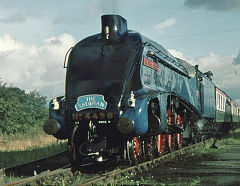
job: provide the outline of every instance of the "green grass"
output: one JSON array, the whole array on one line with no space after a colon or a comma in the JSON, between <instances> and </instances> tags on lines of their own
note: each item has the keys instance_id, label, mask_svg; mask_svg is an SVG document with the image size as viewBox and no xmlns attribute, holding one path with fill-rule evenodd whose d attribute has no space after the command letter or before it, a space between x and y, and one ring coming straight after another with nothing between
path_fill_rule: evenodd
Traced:
<instances>
[{"instance_id":1,"label":"green grass","mask_svg":"<svg viewBox=\"0 0 240 186\"><path fill-rule=\"evenodd\" d=\"M224 138L218 141L217 144L221 146L226 145L240 145L240 129L238 129L234 131L230 131L229 135L228 135Z\"/></svg>"},{"instance_id":2,"label":"green grass","mask_svg":"<svg viewBox=\"0 0 240 186\"><path fill-rule=\"evenodd\" d=\"M66 143L55 143L53 144L49 144L45 146L47 147L35 148L31 148L24 150L20 150L5 152L0 152L0 159L1 165L0 163L0 168L3 168L17 165L21 164L35 160L51 155L56 153L62 151L66 150Z\"/></svg>"},{"instance_id":3,"label":"green grass","mask_svg":"<svg viewBox=\"0 0 240 186\"><path fill-rule=\"evenodd\" d=\"M36 126L31 128L27 134L22 134L20 133L13 135L0 134L0 185L6 183L14 181L20 178L15 177L9 177L5 176L3 168L14 166L32 161L61 152L67 149L67 145L66 141L57 140L52 136L45 134L40 126Z\"/></svg>"},{"instance_id":4,"label":"green grass","mask_svg":"<svg viewBox=\"0 0 240 186\"><path fill-rule=\"evenodd\" d=\"M181 177L177 178L173 180L171 179L173 178L166 178L169 180L165 180L166 181L162 182L163 180L159 180L155 177L149 174L149 175L142 177L135 179L137 178L130 177L132 178L126 177L125 177L118 181L114 183L108 184L106 185L143 185L160 186L166 186L164 185L173 186L193 186L198 184L199 182L200 184L200 179L199 177L192 179L193 178Z\"/></svg>"},{"instance_id":5,"label":"green grass","mask_svg":"<svg viewBox=\"0 0 240 186\"><path fill-rule=\"evenodd\" d=\"M22 179L20 177L16 177L10 176L11 177L5 176L5 174L3 170L0 170L0 185L2 185L8 183L13 182L19 179Z\"/></svg>"},{"instance_id":6,"label":"green grass","mask_svg":"<svg viewBox=\"0 0 240 186\"><path fill-rule=\"evenodd\" d=\"M14 166L32 161L61 152L67 149L67 145L66 141L57 140L52 136L45 134L40 126L37 126L30 128L27 134L23 133L13 134L15 135L0 134L0 185L17 180L20 178L9 176L11 177L5 176L4 170L3 168Z\"/></svg>"},{"instance_id":7,"label":"green grass","mask_svg":"<svg viewBox=\"0 0 240 186\"><path fill-rule=\"evenodd\" d=\"M67 146L66 141L62 141L58 140L51 136L47 135L43 132L41 128L37 127L32 129L26 134L6 135L2 134L0 138L0 168L3 168L17 165L32 161L38 159L54 154L58 152L66 150Z\"/></svg>"}]
</instances>

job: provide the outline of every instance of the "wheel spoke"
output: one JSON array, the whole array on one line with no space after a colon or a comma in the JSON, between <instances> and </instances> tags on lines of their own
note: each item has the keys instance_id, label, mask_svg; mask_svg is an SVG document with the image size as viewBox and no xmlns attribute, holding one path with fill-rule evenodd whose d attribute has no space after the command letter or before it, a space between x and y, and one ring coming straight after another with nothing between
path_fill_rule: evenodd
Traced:
<instances>
[{"instance_id":1,"label":"wheel spoke","mask_svg":"<svg viewBox=\"0 0 240 186\"><path fill-rule=\"evenodd\" d=\"M141 144L140 139L139 137L134 137L134 138L128 141L127 142L127 148L129 159L133 165L136 165L141 162L142 156Z\"/></svg>"},{"instance_id":2,"label":"wheel spoke","mask_svg":"<svg viewBox=\"0 0 240 186\"><path fill-rule=\"evenodd\" d=\"M178 133L177 135L176 133L177 139L177 149L181 149L182 147L182 133Z\"/></svg>"},{"instance_id":3,"label":"wheel spoke","mask_svg":"<svg viewBox=\"0 0 240 186\"><path fill-rule=\"evenodd\" d=\"M177 149L181 149L182 147L182 133L183 132L179 133L176 134L177 138L177 145L176 143ZM180 128L182 125L182 119L180 115L178 113L177 116L177 124Z\"/></svg>"},{"instance_id":4,"label":"wheel spoke","mask_svg":"<svg viewBox=\"0 0 240 186\"><path fill-rule=\"evenodd\" d=\"M135 137L133 140L133 154L134 152L133 156L134 154L134 159L138 160L139 158L139 147L140 149L139 141L138 137Z\"/></svg>"},{"instance_id":5,"label":"wheel spoke","mask_svg":"<svg viewBox=\"0 0 240 186\"><path fill-rule=\"evenodd\" d=\"M161 134L157 135L157 137L156 141L157 147L158 155L161 156L165 153L165 135Z\"/></svg>"},{"instance_id":6,"label":"wheel spoke","mask_svg":"<svg viewBox=\"0 0 240 186\"><path fill-rule=\"evenodd\" d=\"M170 152L174 151L173 150L173 144L172 135L170 134L167 135L168 147Z\"/></svg>"}]
</instances>

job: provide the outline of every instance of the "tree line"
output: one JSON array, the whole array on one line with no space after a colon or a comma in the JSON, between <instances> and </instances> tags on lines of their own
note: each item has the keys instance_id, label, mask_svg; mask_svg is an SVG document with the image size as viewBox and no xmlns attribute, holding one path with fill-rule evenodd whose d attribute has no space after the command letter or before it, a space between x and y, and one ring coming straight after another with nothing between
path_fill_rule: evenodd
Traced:
<instances>
[{"instance_id":1,"label":"tree line","mask_svg":"<svg viewBox=\"0 0 240 186\"><path fill-rule=\"evenodd\" d=\"M8 87L0 82L0 132L9 134L13 133L19 133L21 132L26 133L29 129L31 127L42 124L44 120L48 117L48 108L47 110L46 105L47 97L41 96L39 92L35 91L30 91L32 92L27 93L19 88L15 87Z\"/></svg>"}]
</instances>

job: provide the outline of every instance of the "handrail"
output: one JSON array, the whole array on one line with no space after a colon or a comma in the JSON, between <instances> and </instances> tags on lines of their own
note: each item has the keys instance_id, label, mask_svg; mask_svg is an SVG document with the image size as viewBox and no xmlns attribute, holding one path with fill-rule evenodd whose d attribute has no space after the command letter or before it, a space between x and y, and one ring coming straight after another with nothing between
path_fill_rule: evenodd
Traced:
<instances>
[{"instance_id":1,"label":"handrail","mask_svg":"<svg viewBox=\"0 0 240 186\"><path fill-rule=\"evenodd\" d=\"M70 56L68 55L73 48L72 46L71 49L70 47L66 54L64 59L64 63L63 68L67 68L67 66L66 62L67 56Z\"/></svg>"}]
</instances>

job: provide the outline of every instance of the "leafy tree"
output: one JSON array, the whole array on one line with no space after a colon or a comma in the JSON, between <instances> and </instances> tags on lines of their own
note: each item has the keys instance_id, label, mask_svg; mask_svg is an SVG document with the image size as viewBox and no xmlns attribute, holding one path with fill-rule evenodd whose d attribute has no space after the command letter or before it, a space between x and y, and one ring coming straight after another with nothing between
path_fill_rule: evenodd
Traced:
<instances>
[{"instance_id":1,"label":"leafy tree","mask_svg":"<svg viewBox=\"0 0 240 186\"><path fill-rule=\"evenodd\" d=\"M29 128L41 123L48 117L48 111L46 107L46 97L41 96L37 91L33 91L29 93L25 93L25 91L19 88L15 87L6 87L6 84L2 85L0 81L0 132L11 134L9 133L27 132Z\"/></svg>"}]
</instances>

